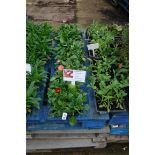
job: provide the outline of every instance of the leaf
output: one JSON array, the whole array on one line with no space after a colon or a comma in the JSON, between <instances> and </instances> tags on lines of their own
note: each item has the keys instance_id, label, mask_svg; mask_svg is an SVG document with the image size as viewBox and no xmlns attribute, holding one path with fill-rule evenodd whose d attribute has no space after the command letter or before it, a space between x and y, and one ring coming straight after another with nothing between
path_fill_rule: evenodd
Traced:
<instances>
[{"instance_id":1,"label":"leaf","mask_svg":"<svg viewBox=\"0 0 155 155\"><path fill-rule=\"evenodd\" d=\"M76 117L75 116L71 116L69 120L69 124L72 126L74 126L77 122Z\"/></svg>"},{"instance_id":2,"label":"leaf","mask_svg":"<svg viewBox=\"0 0 155 155\"><path fill-rule=\"evenodd\" d=\"M86 58L83 57L82 60L85 61L86 61Z\"/></svg>"}]
</instances>

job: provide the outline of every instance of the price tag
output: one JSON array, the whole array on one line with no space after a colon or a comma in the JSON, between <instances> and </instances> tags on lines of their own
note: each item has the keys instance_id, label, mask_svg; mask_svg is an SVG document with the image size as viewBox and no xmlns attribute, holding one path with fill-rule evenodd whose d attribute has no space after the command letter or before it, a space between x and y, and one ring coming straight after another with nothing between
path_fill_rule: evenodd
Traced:
<instances>
[{"instance_id":1,"label":"price tag","mask_svg":"<svg viewBox=\"0 0 155 155\"><path fill-rule=\"evenodd\" d=\"M32 73L31 72L31 65L30 64L26 64L26 72Z\"/></svg>"},{"instance_id":2,"label":"price tag","mask_svg":"<svg viewBox=\"0 0 155 155\"><path fill-rule=\"evenodd\" d=\"M62 120L66 120L67 118L67 113L63 112L62 116Z\"/></svg>"},{"instance_id":3,"label":"price tag","mask_svg":"<svg viewBox=\"0 0 155 155\"><path fill-rule=\"evenodd\" d=\"M71 81L72 84L75 85L75 81L81 82L85 82L86 72L87 71L77 70L64 69L63 72L63 80L66 81Z\"/></svg>"},{"instance_id":4,"label":"price tag","mask_svg":"<svg viewBox=\"0 0 155 155\"><path fill-rule=\"evenodd\" d=\"M99 48L99 44L97 43L93 44L88 44L87 46L88 50L93 50L94 52L94 50Z\"/></svg>"}]
</instances>

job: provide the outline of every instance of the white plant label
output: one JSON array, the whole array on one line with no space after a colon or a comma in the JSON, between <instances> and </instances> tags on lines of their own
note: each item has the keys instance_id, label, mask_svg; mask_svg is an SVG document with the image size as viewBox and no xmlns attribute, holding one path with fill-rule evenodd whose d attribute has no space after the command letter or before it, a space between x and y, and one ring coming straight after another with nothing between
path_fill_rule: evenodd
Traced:
<instances>
[{"instance_id":1,"label":"white plant label","mask_svg":"<svg viewBox=\"0 0 155 155\"><path fill-rule=\"evenodd\" d=\"M30 72L31 74L31 65L30 64L26 64L26 72Z\"/></svg>"},{"instance_id":2,"label":"white plant label","mask_svg":"<svg viewBox=\"0 0 155 155\"><path fill-rule=\"evenodd\" d=\"M87 71L75 70L74 69L74 73L75 81L81 82L85 82L86 72Z\"/></svg>"},{"instance_id":3,"label":"white plant label","mask_svg":"<svg viewBox=\"0 0 155 155\"><path fill-rule=\"evenodd\" d=\"M118 128L118 125L112 125L112 128Z\"/></svg>"},{"instance_id":4,"label":"white plant label","mask_svg":"<svg viewBox=\"0 0 155 155\"><path fill-rule=\"evenodd\" d=\"M62 116L62 120L66 120L67 118L67 113L63 112Z\"/></svg>"},{"instance_id":5,"label":"white plant label","mask_svg":"<svg viewBox=\"0 0 155 155\"><path fill-rule=\"evenodd\" d=\"M97 43L93 44L88 44L87 46L88 50L93 50L94 52L94 50L99 48L99 44Z\"/></svg>"},{"instance_id":6,"label":"white plant label","mask_svg":"<svg viewBox=\"0 0 155 155\"><path fill-rule=\"evenodd\" d=\"M86 72L87 71L77 70L64 69L63 72L63 80L66 81L71 81L72 84L75 85L75 81L81 82L85 82Z\"/></svg>"}]
</instances>

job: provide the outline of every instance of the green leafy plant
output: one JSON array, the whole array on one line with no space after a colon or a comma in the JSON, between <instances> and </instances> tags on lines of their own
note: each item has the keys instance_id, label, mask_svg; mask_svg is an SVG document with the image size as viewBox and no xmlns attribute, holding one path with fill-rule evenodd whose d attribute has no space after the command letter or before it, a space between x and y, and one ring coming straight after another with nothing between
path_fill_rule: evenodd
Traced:
<instances>
[{"instance_id":1,"label":"green leafy plant","mask_svg":"<svg viewBox=\"0 0 155 155\"><path fill-rule=\"evenodd\" d=\"M77 122L73 120L77 119L72 117L76 117L74 116L81 114L86 107L84 104L84 102L86 102L87 97L87 93L80 89L81 84L80 83L76 83L74 86L70 84L70 82L63 81L62 72L63 71L57 71L53 77L51 78L49 87L48 92L48 100L49 104L51 107L50 114L55 117L61 117L63 113L64 112L65 112L69 115L70 119L70 122L73 126L74 122L76 123Z\"/></svg>"},{"instance_id":2,"label":"green leafy plant","mask_svg":"<svg viewBox=\"0 0 155 155\"><path fill-rule=\"evenodd\" d=\"M39 104L40 100L38 97L38 90L39 86L41 83L45 85L45 82L47 78L47 72L45 71L43 66L44 62L37 60L35 65L33 66L32 67L32 71L31 73L27 73L26 78L26 106L27 112L31 112L33 108L39 108Z\"/></svg>"},{"instance_id":3,"label":"green leafy plant","mask_svg":"<svg viewBox=\"0 0 155 155\"><path fill-rule=\"evenodd\" d=\"M37 92L38 88L35 86L35 82L34 81L30 83L31 84L27 86L26 93L26 110L27 112L31 112L32 111L32 107L39 108L39 103L41 99L37 96L38 90Z\"/></svg>"},{"instance_id":4,"label":"green leafy plant","mask_svg":"<svg viewBox=\"0 0 155 155\"><path fill-rule=\"evenodd\" d=\"M64 24L66 25L61 25L55 35L55 39L57 43L57 47L54 50L55 60L56 58L55 69L56 71L53 77L51 77L50 83L48 91L48 98L49 104L51 108L50 110L50 114L55 117L61 117L64 111L65 112L67 113L69 117L69 121L70 125L74 125L76 122L76 116L84 112L83 111L83 110L87 110L88 108L84 103L86 102L87 98L87 93L80 89L82 83L76 82L75 86L71 85L70 82L63 81L63 78L62 71L65 67L65 69L86 70L87 68L84 64L86 60L84 50L83 52L83 47L84 45L82 40L82 36L78 28L75 24L69 24L71 25Z\"/></svg>"},{"instance_id":5,"label":"green leafy plant","mask_svg":"<svg viewBox=\"0 0 155 155\"><path fill-rule=\"evenodd\" d=\"M29 84L33 81L35 81L35 84L38 85L41 83L39 82L45 82L47 79L47 73L44 68L44 62L39 60L38 59L33 67L32 65L32 69L31 73L27 73L26 80L27 80L27 84Z\"/></svg>"},{"instance_id":6,"label":"green leafy plant","mask_svg":"<svg viewBox=\"0 0 155 155\"><path fill-rule=\"evenodd\" d=\"M27 20L26 27L26 63L32 64L31 65L31 73L26 73L26 89L27 87L26 94L26 106L27 112L31 112L33 108L39 108L40 97L39 99L38 96L38 90L40 85L43 84L45 87L45 83L47 79L47 75L48 73L46 72L44 67L47 62L50 58L52 54L51 49L52 51L52 40L51 33L52 27L47 24L35 24L34 22Z\"/></svg>"},{"instance_id":7,"label":"green leafy plant","mask_svg":"<svg viewBox=\"0 0 155 155\"><path fill-rule=\"evenodd\" d=\"M93 74L89 77L90 85L95 91L95 95L98 103L98 109L100 109L105 110L109 112L113 109L123 109L124 107L124 97L128 94L125 92L125 88L128 87L129 80L128 77L128 27L126 26L119 26L115 24L113 25L103 25L98 23L94 23L88 27L88 34L90 41L90 43L99 43L99 48L96 52L97 56L101 59L99 60L90 60L91 64L89 68L89 69L92 73Z\"/></svg>"},{"instance_id":8,"label":"green leafy plant","mask_svg":"<svg viewBox=\"0 0 155 155\"><path fill-rule=\"evenodd\" d=\"M50 59L52 52L51 54L52 48L52 43L53 41L51 35L52 27L45 23L43 24L35 24L35 23L28 20L26 24L26 59L27 63L34 64L36 63L34 62L38 59L43 61L46 62Z\"/></svg>"},{"instance_id":9,"label":"green leafy plant","mask_svg":"<svg viewBox=\"0 0 155 155\"><path fill-rule=\"evenodd\" d=\"M89 26L87 30L87 31L89 37L89 41L91 42L88 43L99 43L99 47L100 47L99 49L95 50L95 52L97 56L97 57L101 57L103 55L107 55L110 51L112 54L113 50L112 50L110 45L114 43L114 33L110 31L109 30L109 26L101 24L95 22Z\"/></svg>"},{"instance_id":10,"label":"green leafy plant","mask_svg":"<svg viewBox=\"0 0 155 155\"><path fill-rule=\"evenodd\" d=\"M77 26L78 25L73 24L67 25L66 23L65 25L61 25L56 34L55 41L56 39L57 45L57 46L54 51L55 53L55 58L60 61L62 65L69 69L81 69L86 70L86 66L84 66L84 63L86 59L85 56L85 54L82 48L83 48L84 44L83 43L82 36Z\"/></svg>"}]
</instances>

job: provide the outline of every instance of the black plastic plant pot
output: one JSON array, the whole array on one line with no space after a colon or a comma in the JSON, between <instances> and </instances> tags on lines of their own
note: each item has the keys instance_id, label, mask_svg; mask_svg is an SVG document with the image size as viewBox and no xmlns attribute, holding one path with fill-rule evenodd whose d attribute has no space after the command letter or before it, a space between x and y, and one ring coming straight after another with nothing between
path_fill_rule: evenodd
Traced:
<instances>
[{"instance_id":1,"label":"black plastic plant pot","mask_svg":"<svg viewBox=\"0 0 155 155\"><path fill-rule=\"evenodd\" d=\"M99 106L100 102L101 104L101 99L96 95L96 91L94 94L95 96L95 101L96 111L101 114L104 114L108 112L106 108L105 107L101 108ZM126 101L125 98L122 107L123 105L123 109L117 108L115 106L111 106L111 111L110 109L109 113L118 113L127 111L127 108L125 103Z\"/></svg>"},{"instance_id":2,"label":"black plastic plant pot","mask_svg":"<svg viewBox=\"0 0 155 155\"><path fill-rule=\"evenodd\" d=\"M84 38L90 42L92 39L93 38L89 35L88 30L87 28L86 31L86 38Z\"/></svg>"},{"instance_id":3,"label":"black plastic plant pot","mask_svg":"<svg viewBox=\"0 0 155 155\"><path fill-rule=\"evenodd\" d=\"M129 86L125 88L124 89L127 94L127 96L125 96L125 100L124 98L125 102L125 106L127 111L129 111Z\"/></svg>"},{"instance_id":4,"label":"black plastic plant pot","mask_svg":"<svg viewBox=\"0 0 155 155\"><path fill-rule=\"evenodd\" d=\"M114 40L122 40L122 37L124 36L120 35L116 35L114 38Z\"/></svg>"},{"instance_id":5,"label":"black plastic plant pot","mask_svg":"<svg viewBox=\"0 0 155 155\"><path fill-rule=\"evenodd\" d=\"M99 114L103 114L107 113L107 110L105 109L100 109L99 107L99 103L102 101L97 97L96 96L96 92L95 95L95 104L96 110Z\"/></svg>"},{"instance_id":6,"label":"black plastic plant pot","mask_svg":"<svg viewBox=\"0 0 155 155\"><path fill-rule=\"evenodd\" d=\"M123 107L123 109L118 108L114 107L111 108L110 113L118 113L127 111L124 101L122 105Z\"/></svg>"}]
</instances>

